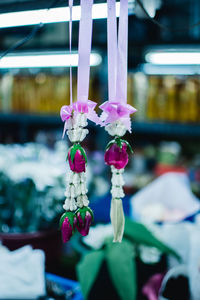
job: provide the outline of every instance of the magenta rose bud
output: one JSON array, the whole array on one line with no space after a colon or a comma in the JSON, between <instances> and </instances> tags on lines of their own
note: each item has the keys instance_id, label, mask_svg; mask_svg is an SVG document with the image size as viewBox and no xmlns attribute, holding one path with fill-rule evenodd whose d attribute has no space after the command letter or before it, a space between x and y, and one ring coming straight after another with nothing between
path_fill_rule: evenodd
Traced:
<instances>
[{"instance_id":1,"label":"magenta rose bud","mask_svg":"<svg viewBox=\"0 0 200 300\"><path fill-rule=\"evenodd\" d=\"M68 242L73 234L75 226L76 226L76 221L77 221L76 217L73 212L66 212L61 216L60 223L62 235L62 238L64 243Z\"/></svg>"},{"instance_id":2,"label":"magenta rose bud","mask_svg":"<svg viewBox=\"0 0 200 300\"><path fill-rule=\"evenodd\" d=\"M68 157L70 168L72 171L78 173L85 172L85 167L86 163L85 161L85 157L82 155L80 150L77 150L73 159L73 161L72 161L70 153L70 150L68 153Z\"/></svg>"},{"instance_id":3,"label":"magenta rose bud","mask_svg":"<svg viewBox=\"0 0 200 300\"><path fill-rule=\"evenodd\" d=\"M62 224L61 230L62 232L62 238L64 243L68 242L70 239L72 235L73 229L68 218L65 218Z\"/></svg>"},{"instance_id":4,"label":"magenta rose bud","mask_svg":"<svg viewBox=\"0 0 200 300\"><path fill-rule=\"evenodd\" d=\"M115 143L114 143L106 150L104 158L106 164L114 166L116 169L120 169L125 168L126 164L127 166L128 160L127 145L124 143L123 143L121 148Z\"/></svg>"},{"instance_id":5,"label":"magenta rose bud","mask_svg":"<svg viewBox=\"0 0 200 300\"><path fill-rule=\"evenodd\" d=\"M92 210L88 207L82 207L84 208L79 208L76 214L77 218L77 220L76 227L79 232L82 236L87 236L89 232L90 227L93 219L93 214Z\"/></svg>"}]
</instances>

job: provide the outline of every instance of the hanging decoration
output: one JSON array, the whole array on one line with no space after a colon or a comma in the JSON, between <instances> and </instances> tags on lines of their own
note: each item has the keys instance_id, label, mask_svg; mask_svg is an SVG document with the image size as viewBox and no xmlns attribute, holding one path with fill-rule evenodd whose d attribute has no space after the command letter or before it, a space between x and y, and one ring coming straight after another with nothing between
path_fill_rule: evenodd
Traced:
<instances>
[{"instance_id":1,"label":"hanging decoration","mask_svg":"<svg viewBox=\"0 0 200 300\"><path fill-rule=\"evenodd\" d=\"M108 58L108 92L109 100L102 104L100 107L103 111L101 117L105 129L114 139L110 141L106 148L105 157L105 163L111 166L112 177L111 182L112 185L111 192L112 197L110 214L114 232L114 242L121 242L123 236L125 219L123 210L122 199L124 195L123 187L124 183L123 176L124 169L128 162L128 150L132 151L130 144L122 138L127 131L131 132L131 122L130 115L136 111L136 109L127 103L127 61L128 39L128 0L120 0L120 12L118 34L117 38L116 6L116 0L107 0L108 9L107 28Z\"/></svg>"},{"instance_id":2,"label":"hanging decoration","mask_svg":"<svg viewBox=\"0 0 200 300\"><path fill-rule=\"evenodd\" d=\"M89 201L87 196L86 179L86 171L87 159L85 151L80 144L89 132L85 127L87 126L87 118L99 125L99 119L94 110L96 103L88 100L89 83L90 63L91 42L92 36L92 10L93 0L81 0L81 17L79 27L79 40L78 51L79 55L78 68L77 97L77 101L73 103L72 90L72 69L70 66L70 105L63 106L60 113L62 121L65 122L63 133L63 137L66 132L69 139L73 144L69 150L67 157L69 163L70 171L68 178L65 194L66 198L63 207L66 212L61 216L60 223L62 234L63 242L68 242L76 228L82 236L86 236L88 232L93 219L93 213L89 206ZM69 28L70 52L71 54L72 24L72 12L73 0L69 0L70 16Z\"/></svg>"}]
</instances>

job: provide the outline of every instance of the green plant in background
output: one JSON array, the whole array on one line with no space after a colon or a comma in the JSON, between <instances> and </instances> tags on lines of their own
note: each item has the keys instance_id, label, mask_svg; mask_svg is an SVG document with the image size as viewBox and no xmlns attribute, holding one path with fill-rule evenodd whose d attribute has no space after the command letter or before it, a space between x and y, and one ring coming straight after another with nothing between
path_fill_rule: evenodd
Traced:
<instances>
[{"instance_id":1,"label":"green plant in background","mask_svg":"<svg viewBox=\"0 0 200 300\"><path fill-rule=\"evenodd\" d=\"M63 165L68 147L64 142L57 142L52 150L43 145L36 143L29 143L22 145L17 144L7 145L0 145L0 232L7 233L11 232L16 233L33 232L46 230L57 229L64 199L65 181Z\"/></svg>"},{"instance_id":2,"label":"green plant in background","mask_svg":"<svg viewBox=\"0 0 200 300\"><path fill-rule=\"evenodd\" d=\"M65 158L68 151L68 147L64 141L59 141L54 144L54 149L49 149L44 145L37 143L29 143L22 145L17 144L5 145L0 144L0 232L7 233L19 233L40 231L58 228L60 216L63 211L63 207L66 176L66 164L64 164ZM92 168L88 168L88 184L89 196L94 195L99 187L101 193L105 194L108 190L108 186L103 186L106 182L102 174L104 174L104 164L102 165L102 156L97 153L96 154ZM79 144L73 150L79 149L84 155L84 150L80 148ZM95 181L91 173L91 169L95 170Z\"/></svg>"},{"instance_id":3,"label":"green plant in background","mask_svg":"<svg viewBox=\"0 0 200 300\"><path fill-rule=\"evenodd\" d=\"M107 239L100 250L92 250L83 256L77 267L77 273L83 294L86 300L94 283L99 273L101 267L104 261L106 262L109 274L113 284L121 300L136 300L137 291L136 257L140 254L139 246L143 245L156 248L163 254L168 254L174 256L179 260L180 258L174 250L170 248L160 241L142 224L134 222L129 219L126 219L124 238L122 243L113 243L111 239Z\"/></svg>"},{"instance_id":4,"label":"green plant in background","mask_svg":"<svg viewBox=\"0 0 200 300\"><path fill-rule=\"evenodd\" d=\"M0 175L0 231L5 232L29 232L48 229L57 228L57 225L62 208L63 197L62 193L64 186L62 182L59 182L59 178L57 179L57 183L55 187L47 186L44 190L40 191L37 188L33 180L30 178L17 182L12 181L8 176L1 172Z\"/></svg>"}]
</instances>

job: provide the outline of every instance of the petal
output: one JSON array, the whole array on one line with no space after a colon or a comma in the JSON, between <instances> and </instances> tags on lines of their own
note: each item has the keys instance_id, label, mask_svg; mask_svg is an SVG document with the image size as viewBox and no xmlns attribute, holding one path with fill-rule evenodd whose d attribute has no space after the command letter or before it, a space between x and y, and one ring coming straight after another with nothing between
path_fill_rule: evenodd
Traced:
<instances>
[{"instance_id":1,"label":"petal","mask_svg":"<svg viewBox=\"0 0 200 300\"><path fill-rule=\"evenodd\" d=\"M73 108L69 105L67 105L69 106L65 105L61 107L60 114L62 121L66 121L67 120L72 116L72 112Z\"/></svg>"},{"instance_id":2,"label":"petal","mask_svg":"<svg viewBox=\"0 0 200 300\"><path fill-rule=\"evenodd\" d=\"M70 239L72 235L72 227L68 218L64 218L66 219L64 220L61 228L62 234L62 238L64 243L68 242Z\"/></svg>"},{"instance_id":3,"label":"petal","mask_svg":"<svg viewBox=\"0 0 200 300\"><path fill-rule=\"evenodd\" d=\"M77 229L82 236L84 236L88 235L90 226L92 222L92 217L89 211L86 211L84 222L82 219L80 215L80 212L77 213L78 224L76 225Z\"/></svg>"},{"instance_id":4,"label":"petal","mask_svg":"<svg viewBox=\"0 0 200 300\"><path fill-rule=\"evenodd\" d=\"M126 153L127 147L125 143L124 143L121 150L120 147L118 145L114 144L107 150L104 157L106 164L111 165L113 165L115 168L120 169L124 168L127 165L128 161L128 156L127 151Z\"/></svg>"},{"instance_id":5,"label":"petal","mask_svg":"<svg viewBox=\"0 0 200 300\"><path fill-rule=\"evenodd\" d=\"M71 157L69 152L68 154L68 159L70 167L71 170L74 171L75 166L74 162L72 163Z\"/></svg>"},{"instance_id":6,"label":"petal","mask_svg":"<svg viewBox=\"0 0 200 300\"><path fill-rule=\"evenodd\" d=\"M97 103L93 101L89 100L87 102L89 107L93 109L96 107Z\"/></svg>"},{"instance_id":7,"label":"petal","mask_svg":"<svg viewBox=\"0 0 200 300\"><path fill-rule=\"evenodd\" d=\"M77 217L78 223L77 221L77 226L80 228L84 226L84 223L82 218L80 212L77 213Z\"/></svg>"},{"instance_id":8,"label":"petal","mask_svg":"<svg viewBox=\"0 0 200 300\"><path fill-rule=\"evenodd\" d=\"M77 150L77 151L74 158L74 171L79 173L84 172L85 172L85 159L81 153L80 150Z\"/></svg>"}]
</instances>

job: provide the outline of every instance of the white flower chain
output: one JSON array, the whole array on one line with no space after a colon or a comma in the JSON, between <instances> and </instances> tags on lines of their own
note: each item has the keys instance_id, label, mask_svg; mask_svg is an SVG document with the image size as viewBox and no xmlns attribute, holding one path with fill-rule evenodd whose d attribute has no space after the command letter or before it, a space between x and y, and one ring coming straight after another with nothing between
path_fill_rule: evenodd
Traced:
<instances>
[{"instance_id":1,"label":"white flower chain","mask_svg":"<svg viewBox=\"0 0 200 300\"><path fill-rule=\"evenodd\" d=\"M111 166L112 177L111 180L112 186L111 190L112 198L117 199L123 198L125 195L123 189L124 181L122 175L124 171L124 169L120 169L120 170L117 169L113 166Z\"/></svg>"},{"instance_id":2,"label":"white flower chain","mask_svg":"<svg viewBox=\"0 0 200 300\"><path fill-rule=\"evenodd\" d=\"M87 206L89 205L89 201L87 196L86 179L85 172L77 173L70 170L69 178L67 181L67 186L65 192L66 199L64 204L63 207L66 211L71 210L69 211L74 211L79 207ZM80 113L75 116L71 118L70 119L67 124L67 134L69 139L72 143L81 142L83 141L86 136L89 132L88 129L83 128L88 125L87 121L87 117L84 113Z\"/></svg>"},{"instance_id":3,"label":"white flower chain","mask_svg":"<svg viewBox=\"0 0 200 300\"><path fill-rule=\"evenodd\" d=\"M67 126L67 134L69 139L72 143L81 142L85 139L86 135L89 133L88 129L83 128L86 127L88 125L87 121L87 117L85 114L81 113L80 113L75 116L69 119Z\"/></svg>"},{"instance_id":4,"label":"white flower chain","mask_svg":"<svg viewBox=\"0 0 200 300\"><path fill-rule=\"evenodd\" d=\"M116 121L112 123L107 125L106 127L105 125L105 130L112 136L117 136L121 137L124 136L127 130L123 123L119 121Z\"/></svg>"}]
</instances>

